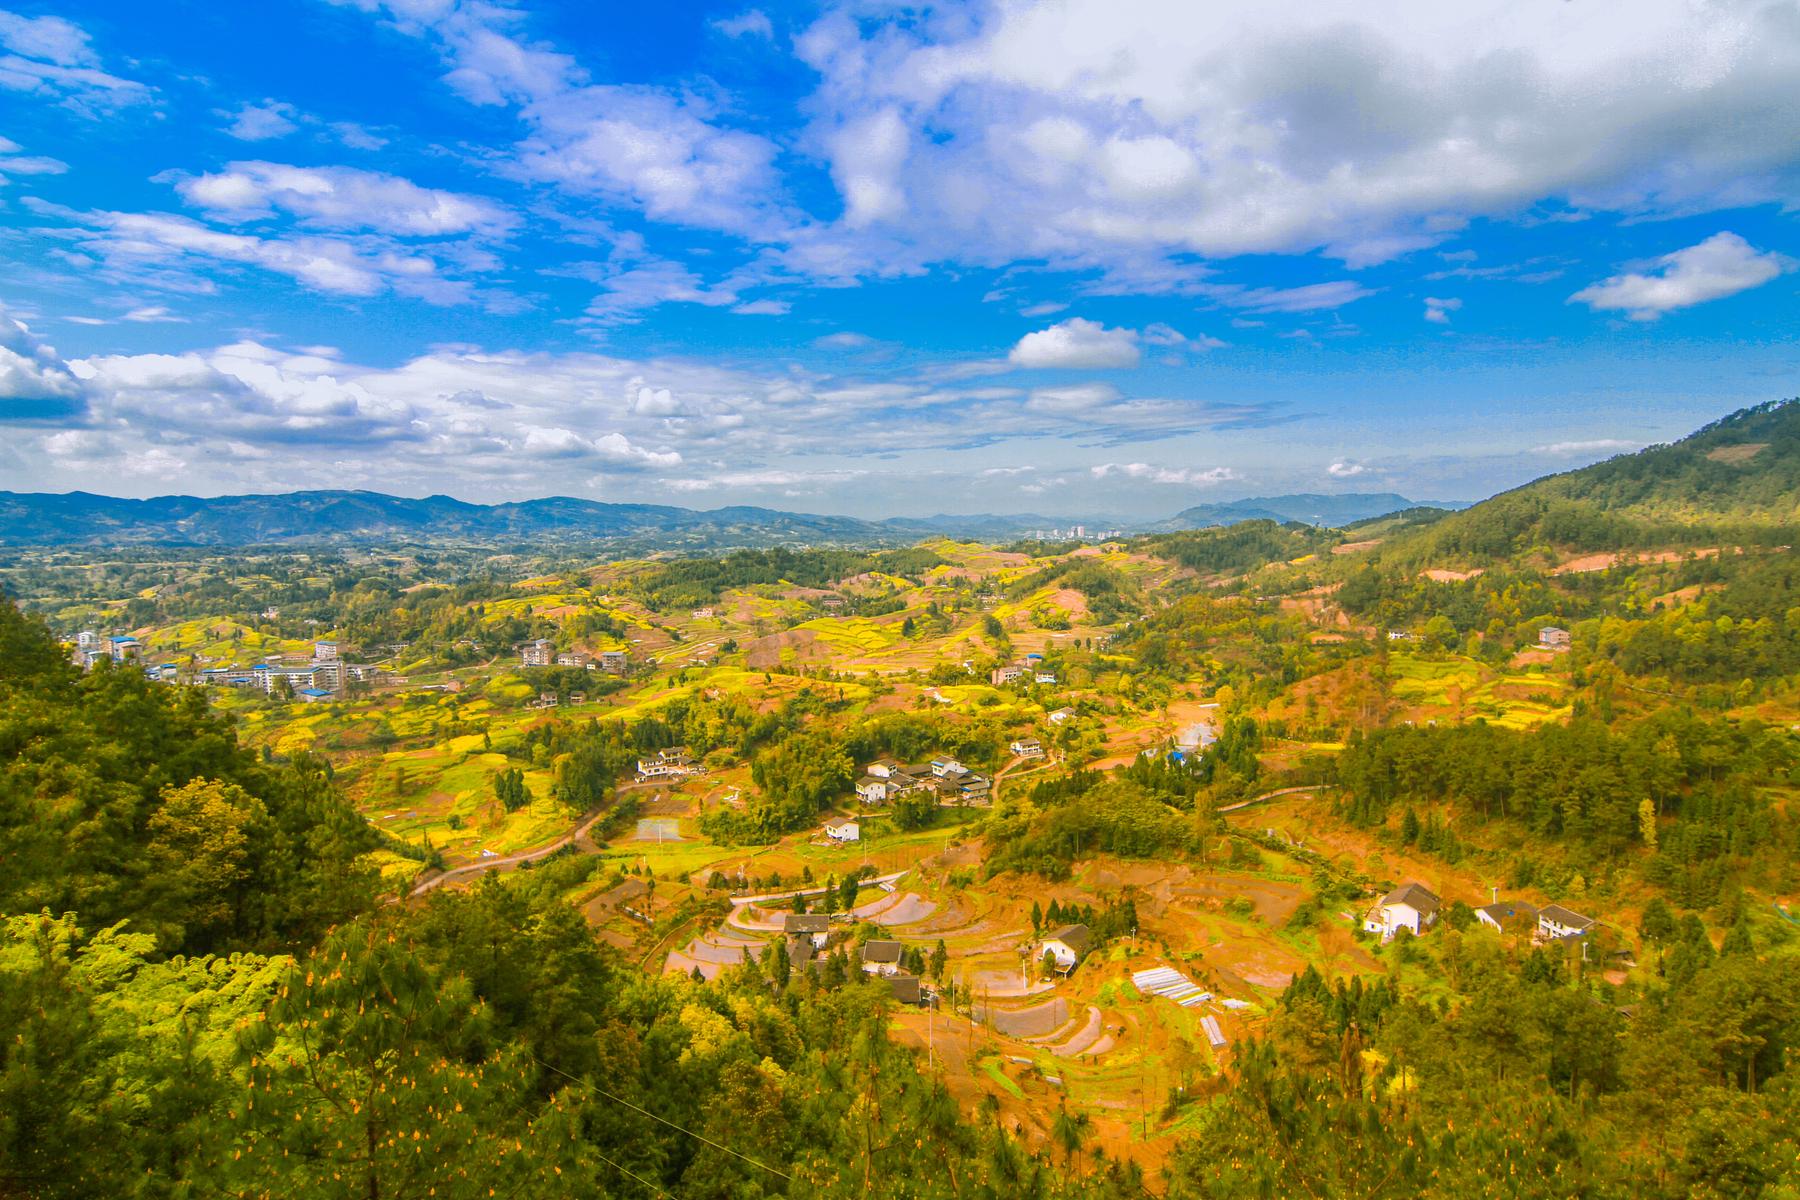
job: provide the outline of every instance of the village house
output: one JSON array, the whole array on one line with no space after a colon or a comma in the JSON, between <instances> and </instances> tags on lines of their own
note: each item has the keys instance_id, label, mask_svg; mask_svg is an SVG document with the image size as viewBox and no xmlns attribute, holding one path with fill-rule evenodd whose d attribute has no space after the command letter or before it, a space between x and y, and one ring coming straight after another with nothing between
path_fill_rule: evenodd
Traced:
<instances>
[{"instance_id":1,"label":"village house","mask_svg":"<svg viewBox=\"0 0 1800 1200\"><path fill-rule=\"evenodd\" d=\"M967 770L958 760L947 756L941 756L932 760L930 764L930 773L940 778L963 772Z\"/></svg>"},{"instance_id":2,"label":"village house","mask_svg":"<svg viewBox=\"0 0 1800 1200\"><path fill-rule=\"evenodd\" d=\"M1010 745L1010 751L1015 757L1024 758L1036 758L1044 756L1044 749L1038 738L1027 738L1013 741Z\"/></svg>"},{"instance_id":3,"label":"village house","mask_svg":"<svg viewBox=\"0 0 1800 1200\"><path fill-rule=\"evenodd\" d=\"M862 971L871 975L892 976L900 972L903 947L901 942L893 940L869 940L860 950Z\"/></svg>"},{"instance_id":4,"label":"village house","mask_svg":"<svg viewBox=\"0 0 1800 1200\"><path fill-rule=\"evenodd\" d=\"M829 939L830 921L826 914L813 914L783 913L782 918L782 931L791 938L808 940L815 949L823 949Z\"/></svg>"},{"instance_id":5,"label":"village house","mask_svg":"<svg viewBox=\"0 0 1800 1200\"><path fill-rule=\"evenodd\" d=\"M1539 914L1535 906L1522 901L1496 901L1475 910L1475 915L1480 922L1502 932L1512 932L1533 929L1537 926Z\"/></svg>"},{"instance_id":6,"label":"village house","mask_svg":"<svg viewBox=\"0 0 1800 1200\"><path fill-rule=\"evenodd\" d=\"M860 801L867 805L878 805L884 803L889 799L891 781L887 778L868 775L859 780L855 786L856 793Z\"/></svg>"},{"instance_id":7,"label":"village house","mask_svg":"<svg viewBox=\"0 0 1800 1200\"><path fill-rule=\"evenodd\" d=\"M898 1003L910 1005L922 1005L928 1003L929 995L924 989L919 978L909 974L897 973L883 977L892 998Z\"/></svg>"},{"instance_id":8,"label":"village house","mask_svg":"<svg viewBox=\"0 0 1800 1200\"><path fill-rule=\"evenodd\" d=\"M1439 898L1419 883L1413 882L1394 889L1371 908L1364 920L1364 927L1367 931L1381 934L1384 941L1391 940L1401 928L1417 937L1435 924L1442 906Z\"/></svg>"},{"instance_id":9,"label":"village house","mask_svg":"<svg viewBox=\"0 0 1800 1200\"><path fill-rule=\"evenodd\" d=\"M1538 912L1538 928L1541 936L1550 939L1585 936L1595 925L1595 920L1559 905L1551 904Z\"/></svg>"},{"instance_id":10,"label":"village house","mask_svg":"<svg viewBox=\"0 0 1800 1200\"><path fill-rule=\"evenodd\" d=\"M990 683L997 688L1018 681L1029 669L1023 664L1013 663L994 668L990 672Z\"/></svg>"},{"instance_id":11,"label":"village house","mask_svg":"<svg viewBox=\"0 0 1800 1200\"><path fill-rule=\"evenodd\" d=\"M560 667L579 668L588 668L591 660L584 654L577 652L566 652L556 655L555 664Z\"/></svg>"},{"instance_id":12,"label":"village house","mask_svg":"<svg viewBox=\"0 0 1800 1200\"><path fill-rule=\"evenodd\" d=\"M1057 676L1052 672L1039 669L1035 672L1034 679L1037 684L1055 684L1057 681Z\"/></svg>"},{"instance_id":13,"label":"village house","mask_svg":"<svg viewBox=\"0 0 1800 1200\"><path fill-rule=\"evenodd\" d=\"M713 608L709 607L703 607L692 610L691 615L692 619L697 620L709 620L714 618L715 612Z\"/></svg>"},{"instance_id":14,"label":"village house","mask_svg":"<svg viewBox=\"0 0 1800 1200\"><path fill-rule=\"evenodd\" d=\"M628 671L629 659L627 652L623 650L607 650L600 653L597 660L600 670L606 673L617 675L623 675Z\"/></svg>"},{"instance_id":15,"label":"village house","mask_svg":"<svg viewBox=\"0 0 1800 1200\"><path fill-rule=\"evenodd\" d=\"M1539 645L1541 649L1557 652L1570 650L1572 639L1570 632L1564 629L1552 626L1547 626L1540 629L1539 634Z\"/></svg>"},{"instance_id":16,"label":"village house","mask_svg":"<svg viewBox=\"0 0 1800 1200\"><path fill-rule=\"evenodd\" d=\"M659 750L654 756L639 759L637 765L638 775L643 779L674 777L684 777L692 771L693 759L684 745Z\"/></svg>"},{"instance_id":17,"label":"village house","mask_svg":"<svg viewBox=\"0 0 1800 1200\"><path fill-rule=\"evenodd\" d=\"M108 639L109 644L108 648L110 656L114 662L123 662L141 657L143 647L141 641L133 635L113 636Z\"/></svg>"},{"instance_id":18,"label":"village house","mask_svg":"<svg viewBox=\"0 0 1800 1200\"><path fill-rule=\"evenodd\" d=\"M314 661L332 661L339 659L339 645L336 641L326 640L314 642Z\"/></svg>"},{"instance_id":19,"label":"village house","mask_svg":"<svg viewBox=\"0 0 1800 1200\"><path fill-rule=\"evenodd\" d=\"M838 816L826 819L823 826L826 837L836 843L842 844L860 841L860 826L855 818Z\"/></svg>"},{"instance_id":20,"label":"village house","mask_svg":"<svg viewBox=\"0 0 1800 1200\"><path fill-rule=\"evenodd\" d=\"M1086 924L1074 924L1061 927L1046 935L1039 944L1037 957L1042 958L1047 954L1053 958L1058 970L1066 974L1085 956L1091 944L1091 934Z\"/></svg>"},{"instance_id":21,"label":"village house","mask_svg":"<svg viewBox=\"0 0 1800 1200\"><path fill-rule=\"evenodd\" d=\"M521 648L521 657L522 665L528 667L547 667L553 664L555 656L554 643L547 639L538 639L525 643Z\"/></svg>"},{"instance_id":22,"label":"village house","mask_svg":"<svg viewBox=\"0 0 1800 1200\"><path fill-rule=\"evenodd\" d=\"M869 764L867 768L867 775L885 780L904 771L903 766L894 759L884 757Z\"/></svg>"},{"instance_id":23,"label":"village house","mask_svg":"<svg viewBox=\"0 0 1800 1200\"><path fill-rule=\"evenodd\" d=\"M841 613L845 606L845 601L841 596L830 595L822 598L819 603L823 609L829 613L836 615Z\"/></svg>"},{"instance_id":24,"label":"village house","mask_svg":"<svg viewBox=\"0 0 1800 1200\"><path fill-rule=\"evenodd\" d=\"M296 693L297 698L306 703L316 703L329 700L333 694L325 689L313 687L299 689Z\"/></svg>"}]
</instances>

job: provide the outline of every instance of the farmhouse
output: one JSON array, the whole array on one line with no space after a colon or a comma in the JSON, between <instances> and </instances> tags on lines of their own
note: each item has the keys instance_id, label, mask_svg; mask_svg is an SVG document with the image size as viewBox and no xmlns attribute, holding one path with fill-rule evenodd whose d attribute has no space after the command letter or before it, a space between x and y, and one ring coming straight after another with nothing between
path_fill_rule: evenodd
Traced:
<instances>
[{"instance_id":1,"label":"farmhouse","mask_svg":"<svg viewBox=\"0 0 1800 1200\"><path fill-rule=\"evenodd\" d=\"M910 974L897 973L883 977L891 995L897 1003L912 1005L921 1005L928 1002L928 998L918 977Z\"/></svg>"},{"instance_id":2,"label":"farmhouse","mask_svg":"<svg viewBox=\"0 0 1800 1200\"><path fill-rule=\"evenodd\" d=\"M932 760L929 769L932 775L941 778L966 772L967 768L953 757L941 756Z\"/></svg>"},{"instance_id":3,"label":"farmhouse","mask_svg":"<svg viewBox=\"0 0 1800 1200\"><path fill-rule=\"evenodd\" d=\"M1059 969L1065 973L1072 969L1087 952L1091 944L1091 933L1085 924L1066 925L1048 934L1039 944L1039 958L1047 953L1053 957Z\"/></svg>"},{"instance_id":4,"label":"farmhouse","mask_svg":"<svg viewBox=\"0 0 1800 1200\"><path fill-rule=\"evenodd\" d=\"M884 757L873 762L867 767L867 774L881 779L888 779L904 771L903 766L896 760Z\"/></svg>"},{"instance_id":5,"label":"farmhouse","mask_svg":"<svg viewBox=\"0 0 1800 1200\"><path fill-rule=\"evenodd\" d=\"M1436 923L1441 906L1440 898L1420 884L1413 882L1394 889L1373 906L1365 917L1364 928L1370 932L1380 933L1384 941L1392 938L1402 927L1417 937Z\"/></svg>"},{"instance_id":6,"label":"farmhouse","mask_svg":"<svg viewBox=\"0 0 1800 1200\"><path fill-rule=\"evenodd\" d=\"M854 788L858 797L864 804L873 805L884 803L890 796L890 789L893 785L891 779L869 775L858 781Z\"/></svg>"},{"instance_id":7,"label":"farmhouse","mask_svg":"<svg viewBox=\"0 0 1800 1200\"><path fill-rule=\"evenodd\" d=\"M141 657L142 643L135 636L125 635L108 638L110 657L116 662L122 662Z\"/></svg>"},{"instance_id":8,"label":"farmhouse","mask_svg":"<svg viewBox=\"0 0 1800 1200\"><path fill-rule=\"evenodd\" d=\"M791 938L808 939L814 948L821 949L825 946L829 938L829 917L824 914L808 914L786 913L782 915L782 931Z\"/></svg>"},{"instance_id":9,"label":"farmhouse","mask_svg":"<svg viewBox=\"0 0 1800 1200\"><path fill-rule=\"evenodd\" d=\"M861 950L861 967L864 972L873 975L892 976L900 972L903 947L899 941L887 940L872 940L864 944Z\"/></svg>"},{"instance_id":10,"label":"farmhouse","mask_svg":"<svg viewBox=\"0 0 1800 1200\"><path fill-rule=\"evenodd\" d=\"M693 760L685 746L662 749L655 756L638 760L637 769L640 777L646 779L664 777L683 777L693 770Z\"/></svg>"},{"instance_id":11,"label":"farmhouse","mask_svg":"<svg viewBox=\"0 0 1800 1200\"><path fill-rule=\"evenodd\" d=\"M1534 905L1521 901L1497 901L1476 910L1475 915L1482 923L1503 932L1537 928L1539 913Z\"/></svg>"},{"instance_id":12,"label":"farmhouse","mask_svg":"<svg viewBox=\"0 0 1800 1200\"><path fill-rule=\"evenodd\" d=\"M600 670L610 674L621 675L626 673L629 665L629 658L627 652L623 650L608 650L600 653L597 660Z\"/></svg>"},{"instance_id":13,"label":"farmhouse","mask_svg":"<svg viewBox=\"0 0 1800 1200\"><path fill-rule=\"evenodd\" d=\"M586 668L590 666L590 660L586 655L576 652L567 652L556 655L555 660L556 665L561 667Z\"/></svg>"},{"instance_id":14,"label":"farmhouse","mask_svg":"<svg viewBox=\"0 0 1800 1200\"><path fill-rule=\"evenodd\" d=\"M840 844L860 841L860 830L858 822L854 818L838 816L827 819L823 826L826 837L832 841Z\"/></svg>"},{"instance_id":15,"label":"farmhouse","mask_svg":"<svg viewBox=\"0 0 1800 1200\"><path fill-rule=\"evenodd\" d=\"M1026 674L1028 668L1022 664L1007 664L990 670L990 683L997 687L1006 685L1015 682Z\"/></svg>"},{"instance_id":16,"label":"farmhouse","mask_svg":"<svg viewBox=\"0 0 1800 1200\"><path fill-rule=\"evenodd\" d=\"M1579 937L1588 933L1596 923L1594 919L1575 912L1559 905L1551 904L1538 912L1538 928L1541 936L1548 938Z\"/></svg>"},{"instance_id":17,"label":"farmhouse","mask_svg":"<svg viewBox=\"0 0 1800 1200\"><path fill-rule=\"evenodd\" d=\"M524 667L546 667L553 664L555 656L554 643L547 639L538 639L525 643L521 648L521 660Z\"/></svg>"},{"instance_id":18,"label":"farmhouse","mask_svg":"<svg viewBox=\"0 0 1800 1200\"><path fill-rule=\"evenodd\" d=\"M1034 737L1013 741L1010 745L1011 752L1014 756L1022 758L1037 758L1043 756L1044 750L1040 741Z\"/></svg>"},{"instance_id":19,"label":"farmhouse","mask_svg":"<svg viewBox=\"0 0 1800 1200\"><path fill-rule=\"evenodd\" d=\"M1539 634L1539 645L1541 649L1553 651L1565 651L1570 649L1572 640L1571 635L1567 630L1552 626L1547 626L1540 629Z\"/></svg>"}]
</instances>

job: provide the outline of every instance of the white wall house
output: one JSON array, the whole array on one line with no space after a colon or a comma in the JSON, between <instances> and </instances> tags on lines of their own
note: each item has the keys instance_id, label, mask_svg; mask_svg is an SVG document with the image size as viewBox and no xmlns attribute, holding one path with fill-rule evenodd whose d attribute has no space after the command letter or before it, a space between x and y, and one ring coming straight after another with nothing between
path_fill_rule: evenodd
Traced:
<instances>
[{"instance_id":1,"label":"white wall house","mask_svg":"<svg viewBox=\"0 0 1800 1200\"><path fill-rule=\"evenodd\" d=\"M1402 928L1417 936L1428 930L1437 920L1441 907L1439 897L1415 881L1394 889L1373 906L1365 917L1364 928L1370 932L1381 934L1384 941L1392 938Z\"/></svg>"},{"instance_id":2,"label":"white wall house","mask_svg":"<svg viewBox=\"0 0 1800 1200\"><path fill-rule=\"evenodd\" d=\"M855 819L847 817L832 817L823 824L826 837L836 843L851 843L860 841L860 825Z\"/></svg>"}]
</instances>

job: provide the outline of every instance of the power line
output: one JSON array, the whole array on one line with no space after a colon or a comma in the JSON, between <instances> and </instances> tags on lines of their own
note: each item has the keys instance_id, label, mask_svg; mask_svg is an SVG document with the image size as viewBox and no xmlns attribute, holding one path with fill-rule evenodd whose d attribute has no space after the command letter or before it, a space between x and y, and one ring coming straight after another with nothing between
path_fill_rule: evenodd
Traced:
<instances>
[{"instance_id":1,"label":"power line","mask_svg":"<svg viewBox=\"0 0 1800 1200\"><path fill-rule=\"evenodd\" d=\"M608 1099L625 1106L660 1123L694 1138L699 1141L782 1179L793 1182L793 1177L785 1172L776 1169L663 1117L621 1097L616 1096L589 1080L582 1079L532 1056L537 1064L575 1083L586 1087Z\"/></svg>"}]
</instances>

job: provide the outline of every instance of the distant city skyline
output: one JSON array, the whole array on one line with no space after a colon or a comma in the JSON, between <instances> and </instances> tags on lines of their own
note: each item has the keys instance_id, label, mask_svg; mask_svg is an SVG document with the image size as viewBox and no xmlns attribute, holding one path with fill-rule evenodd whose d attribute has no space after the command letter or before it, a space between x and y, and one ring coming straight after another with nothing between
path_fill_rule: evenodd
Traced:
<instances>
[{"instance_id":1,"label":"distant city skyline","mask_svg":"<svg viewBox=\"0 0 1800 1200\"><path fill-rule=\"evenodd\" d=\"M893 7L876 4L622 6L468 0L271 0L257 5L0 3L0 489L142 496L350 488L491 502L557 495L704 508L741 504L865 517L991 512L1107 520L1164 516L1196 504L1298 492L1395 492L1417 500L1468 500L1686 432L1742 406L1800 392L1795 217L1800 208L1800 26L1782 6L1726 0L1210 4L1157 0Z\"/></svg>"}]
</instances>

